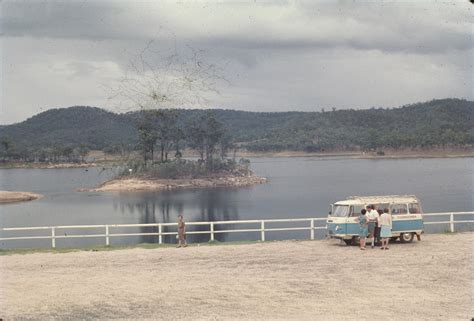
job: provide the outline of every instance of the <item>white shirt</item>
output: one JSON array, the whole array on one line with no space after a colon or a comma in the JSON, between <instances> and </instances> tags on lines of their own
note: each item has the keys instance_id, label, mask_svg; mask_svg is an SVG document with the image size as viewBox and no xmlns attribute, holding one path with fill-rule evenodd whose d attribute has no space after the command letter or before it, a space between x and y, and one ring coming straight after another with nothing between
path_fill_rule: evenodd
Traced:
<instances>
[{"instance_id":1,"label":"white shirt","mask_svg":"<svg viewBox=\"0 0 474 321\"><path fill-rule=\"evenodd\" d=\"M392 227L392 217L388 213L384 213L380 216L379 221L379 225L382 226L388 226Z\"/></svg>"},{"instance_id":2,"label":"white shirt","mask_svg":"<svg viewBox=\"0 0 474 321\"><path fill-rule=\"evenodd\" d=\"M373 209L371 210L367 213L367 218L371 221L377 221L379 217L379 215L377 211Z\"/></svg>"}]
</instances>

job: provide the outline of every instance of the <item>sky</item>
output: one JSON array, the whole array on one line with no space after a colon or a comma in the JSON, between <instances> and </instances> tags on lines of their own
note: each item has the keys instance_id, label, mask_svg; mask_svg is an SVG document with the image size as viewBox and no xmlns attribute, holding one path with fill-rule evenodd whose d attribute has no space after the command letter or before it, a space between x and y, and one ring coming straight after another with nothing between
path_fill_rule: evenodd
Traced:
<instances>
[{"instance_id":1,"label":"sky","mask_svg":"<svg viewBox=\"0 0 474 321\"><path fill-rule=\"evenodd\" d=\"M118 112L124 112L140 108L222 108L255 111L315 111L337 109L382 107L387 108L440 98L454 98L473 99L473 5L468 1L179 1L10 1L2 0L0 4L0 89L0 124L17 123L47 109L74 106L95 106Z\"/></svg>"}]
</instances>

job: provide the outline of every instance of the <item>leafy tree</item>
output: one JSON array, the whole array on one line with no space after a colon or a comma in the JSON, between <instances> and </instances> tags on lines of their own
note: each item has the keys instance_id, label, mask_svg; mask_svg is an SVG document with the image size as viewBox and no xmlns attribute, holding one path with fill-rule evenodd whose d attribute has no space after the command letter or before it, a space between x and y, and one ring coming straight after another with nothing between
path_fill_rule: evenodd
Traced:
<instances>
[{"instance_id":1,"label":"leafy tree","mask_svg":"<svg viewBox=\"0 0 474 321\"><path fill-rule=\"evenodd\" d=\"M143 158L145 168L146 167L148 159L154 160L154 149L155 143L158 137L158 135L153 125L152 121L148 118L144 118L138 125L138 134L139 142L138 146ZM151 113L146 113L151 115ZM150 158L147 157L150 156Z\"/></svg>"},{"instance_id":2,"label":"leafy tree","mask_svg":"<svg viewBox=\"0 0 474 321\"><path fill-rule=\"evenodd\" d=\"M218 144L219 144L224 136L225 132L223 125L217 120L212 112L208 112L190 120L187 126L187 139L190 147L194 148L199 152L201 160L206 164L208 168L212 168L213 160L213 155L216 153Z\"/></svg>"}]
</instances>

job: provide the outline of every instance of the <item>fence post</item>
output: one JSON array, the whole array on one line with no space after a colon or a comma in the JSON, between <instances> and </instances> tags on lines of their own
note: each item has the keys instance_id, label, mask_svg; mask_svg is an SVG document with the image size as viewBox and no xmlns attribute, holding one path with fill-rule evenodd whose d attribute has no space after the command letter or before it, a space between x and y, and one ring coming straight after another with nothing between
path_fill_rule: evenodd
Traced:
<instances>
[{"instance_id":1,"label":"fence post","mask_svg":"<svg viewBox=\"0 0 474 321\"><path fill-rule=\"evenodd\" d=\"M311 219L310 222L310 229L311 227L310 234L310 239L313 240L314 240L314 219Z\"/></svg>"},{"instance_id":2,"label":"fence post","mask_svg":"<svg viewBox=\"0 0 474 321\"><path fill-rule=\"evenodd\" d=\"M162 244L163 240L162 239L162 225L160 224L158 224L158 230L159 244Z\"/></svg>"},{"instance_id":3,"label":"fence post","mask_svg":"<svg viewBox=\"0 0 474 321\"><path fill-rule=\"evenodd\" d=\"M450 213L450 232L453 233L454 233L454 214L452 213Z\"/></svg>"},{"instance_id":4,"label":"fence post","mask_svg":"<svg viewBox=\"0 0 474 321\"><path fill-rule=\"evenodd\" d=\"M263 219L261 222L261 240L262 242L265 241L265 226L264 222L265 223Z\"/></svg>"},{"instance_id":5,"label":"fence post","mask_svg":"<svg viewBox=\"0 0 474 321\"><path fill-rule=\"evenodd\" d=\"M213 241L214 241L214 222L211 222L210 225L210 240Z\"/></svg>"},{"instance_id":6,"label":"fence post","mask_svg":"<svg viewBox=\"0 0 474 321\"><path fill-rule=\"evenodd\" d=\"M52 248L56 248L55 230L55 227L51 227L51 236Z\"/></svg>"},{"instance_id":7,"label":"fence post","mask_svg":"<svg viewBox=\"0 0 474 321\"><path fill-rule=\"evenodd\" d=\"M105 232L106 242L106 246L109 246L110 245L109 232L109 225L105 225Z\"/></svg>"}]
</instances>

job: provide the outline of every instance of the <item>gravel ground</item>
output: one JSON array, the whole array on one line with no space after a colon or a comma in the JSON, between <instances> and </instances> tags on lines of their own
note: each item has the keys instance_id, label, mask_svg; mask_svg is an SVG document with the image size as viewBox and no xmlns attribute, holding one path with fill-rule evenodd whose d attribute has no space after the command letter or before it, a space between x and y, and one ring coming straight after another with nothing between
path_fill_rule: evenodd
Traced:
<instances>
[{"instance_id":1,"label":"gravel ground","mask_svg":"<svg viewBox=\"0 0 474 321\"><path fill-rule=\"evenodd\" d=\"M474 315L473 301L474 291L474 233L424 235L422 241L409 244L393 244L387 252L377 249L361 251L355 246L345 246L336 241L290 241L235 245L206 246L182 248L134 249L92 252L14 254L0 257L1 284L0 291L0 319L111 319L115 318L138 319L178 319L197 320L242 319L246 320L271 319L410 320L470 320Z\"/></svg>"}]
</instances>

